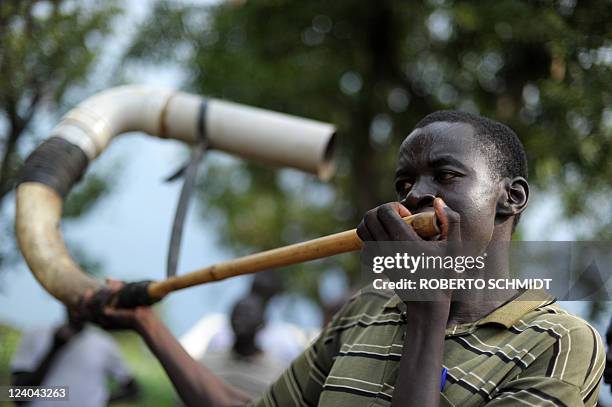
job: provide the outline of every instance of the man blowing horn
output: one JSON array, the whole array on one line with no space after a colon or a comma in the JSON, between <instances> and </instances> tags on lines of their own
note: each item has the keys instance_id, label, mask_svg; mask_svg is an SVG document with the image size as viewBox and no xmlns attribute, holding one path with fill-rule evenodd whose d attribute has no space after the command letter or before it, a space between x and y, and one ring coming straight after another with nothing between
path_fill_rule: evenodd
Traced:
<instances>
[{"instance_id":1,"label":"man blowing horn","mask_svg":"<svg viewBox=\"0 0 612 407\"><path fill-rule=\"evenodd\" d=\"M589 324L555 306L552 296L538 302L522 301L529 291L519 292L491 300L465 302L454 300L452 294L427 302L403 301L393 293L363 291L350 300L336 315L313 343L258 400L251 400L240 391L225 383L190 357L150 308L142 307L131 310L92 307L92 293L86 294L85 303L91 318L107 328L127 328L138 332L164 367L183 401L190 406L312 406L333 407L372 406L510 406L521 405L592 406L596 404L605 361L605 353L600 336ZM401 144L395 186L399 201L382 205L367 212L358 228L359 237L365 241L423 241L400 217L429 210L434 210L441 225L441 240L450 243L477 241L490 243L510 241L516 224L528 203L527 161L523 146L513 131L505 125L482 117L460 112L439 111L426 116ZM114 292L121 288L122 282L110 281L107 290Z\"/></svg>"}]
</instances>

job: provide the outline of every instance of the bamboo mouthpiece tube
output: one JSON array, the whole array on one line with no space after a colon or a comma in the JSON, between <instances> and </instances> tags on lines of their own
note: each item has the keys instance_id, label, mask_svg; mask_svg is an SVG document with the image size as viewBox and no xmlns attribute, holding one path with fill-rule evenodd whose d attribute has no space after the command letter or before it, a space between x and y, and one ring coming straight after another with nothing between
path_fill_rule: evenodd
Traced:
<instances>
[{"instance_id":1,"label":"bamboo mouthpiece tube","mask_svg":"<svg viewBox=\"0 0 612 407\"><path fill-rule=\"evenodd\" d=\"M150 283L147 288L149 298L160 300L171 292L205 283L223 280L227 278L300 263L348 252L361 250L363 243L356 233L356 229L350 230L299 243L245 256L213 265L185 274L171 277L165 280ZM411 225L422 238L429 238L438 235L440 231L435 215L432 211L404 217L403 219L406 223Z\"/></svg>"}]
</instances>

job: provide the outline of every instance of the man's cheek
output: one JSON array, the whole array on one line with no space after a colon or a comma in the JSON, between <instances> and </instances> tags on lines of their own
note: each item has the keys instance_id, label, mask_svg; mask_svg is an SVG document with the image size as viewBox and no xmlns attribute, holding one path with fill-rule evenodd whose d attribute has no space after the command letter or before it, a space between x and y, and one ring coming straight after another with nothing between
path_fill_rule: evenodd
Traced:
<instances>
[{"instance_id":1,"label":"man's cheek","mask_svg":"<svg viewBox=\"0 0 612 407\"><path fill-rule=\"evenodd\" d=\"M475 208L469 208L468 210L458 211L461 217L461 223L460 221L462 240L467 241L489 241L492 236L495 224L495 212L490 210L488 207L477 207Z\"/></svg>"}]
</instances>

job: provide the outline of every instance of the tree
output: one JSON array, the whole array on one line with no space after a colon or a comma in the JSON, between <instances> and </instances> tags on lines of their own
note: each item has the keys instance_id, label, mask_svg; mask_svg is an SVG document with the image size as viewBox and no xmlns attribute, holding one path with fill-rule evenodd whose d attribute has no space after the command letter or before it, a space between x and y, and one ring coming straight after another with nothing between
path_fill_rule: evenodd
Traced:
<instances>
[{"instance_id":1,"label":"tree","mask_svg":"<svg viewBox=\"0 0 612 407\"><path fill-rule=\"evenodd\" d=\"M37 115L42 111L54 111L65 103L69 92L84 84L100 51L105 35L109 32L110 22L121 11L112 1L100 3L65 0L42 1L34 0L8 0L0 2L0 99L0 210L14 187L23 161L23 152L19 149L27 144L31 149L41 137L35 134L33 128ZM107 191L107 186L102 177L93 174L79 189L77 193L71 195L66 205L65 216L75 216L87 210L93 202ZM12 233L8 232L2 238L7 240L0 251L0 261L14 251L7 248L8 243L12 245ZM11 228L6 221L6 229Z\"/></svg>"},{"instance_id":2,"label":"tree","mask_svg":"<svg viewBox=\"0 0 612 407\"><path fill-rule=\"evenodd\" d=\"M394 199L392 176L399 144L420 118L437 109L458 109L477 112L509 124L519 134L529 153L531 182L547 193L561 193L567 219L594 226L581 232L583 238L610 237L610 204L602 197L609 196L612 165L609 159L612 140L612 118L610 84L612 52L605 2L532 1L527 3L505 0L492 3L435 1L403 2L389 1L292 2L282 0L255 2L224 2L211 7L177 5L160 0L127 57L147 61L175 61L191 72L189 87L196 92L335 123L339 126L339 172L330 186L291 171L279 171L241 162L211 163L201 189L206 215L219 221L221 239L240 253L266 249L355 226L367 209ZM355 275L358 268L347 256L312 265L300 265L295 268L343 267ZM308 290L314 278L301 279Z\"/></svg>"}]
</instances>

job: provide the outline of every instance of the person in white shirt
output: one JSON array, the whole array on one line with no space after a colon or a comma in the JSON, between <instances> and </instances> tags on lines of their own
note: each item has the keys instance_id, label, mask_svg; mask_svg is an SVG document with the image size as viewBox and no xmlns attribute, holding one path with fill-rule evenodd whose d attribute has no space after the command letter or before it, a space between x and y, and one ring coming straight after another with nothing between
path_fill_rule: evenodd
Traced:
<instances>
[{"instance_id":1,"label":"person in white shirt","mask_svg":"<svg viewBox=\"0 0 612 407\"><path fill-rule=\"evenodd\" d=\"M254 398L262 394L280 375L284 370L284 364L268 352L263 351L258 345L255 337L264 325L264 308L262 299L258 295L251 294L236 303L231 312L230 321L235 340L231 348L226 350L215 352L208 352L199 360L219 377L241 390L246 394Z\"/></svg>"},{"instance_id":2,"label":"person in white shirt","mask_svg":"<svg viewBox=\"0 0 612 407\"><path fill-rule=\"evenodd\" d=\"M12 381L13 386L68 386L69 401L34 401L19 403L30 406L63 406L96 407L105 406L110 402L127 400L136 398L139 392L139 387L129 369L123 361L117 345L109 334L97 328L88 325L68 310L66 323L56 327L45 327L37 328L23 334L21 342L11 361ZM117 382L118 388L113 394L109 393L109 378Z\"/></svg>"}]
</instances>

